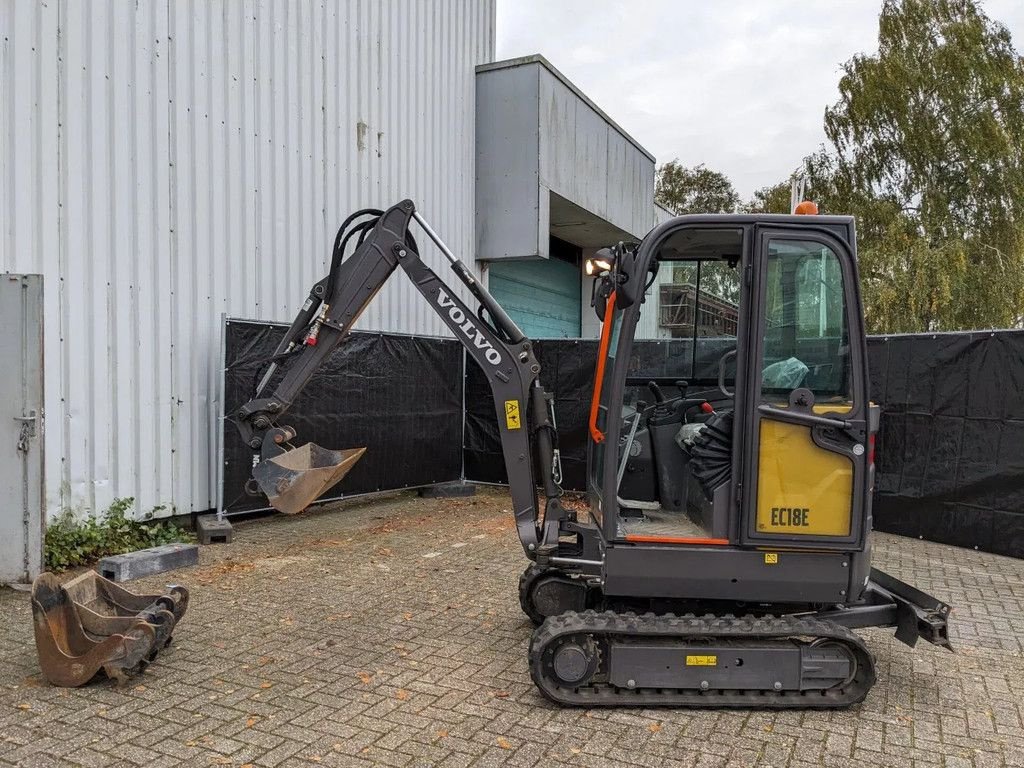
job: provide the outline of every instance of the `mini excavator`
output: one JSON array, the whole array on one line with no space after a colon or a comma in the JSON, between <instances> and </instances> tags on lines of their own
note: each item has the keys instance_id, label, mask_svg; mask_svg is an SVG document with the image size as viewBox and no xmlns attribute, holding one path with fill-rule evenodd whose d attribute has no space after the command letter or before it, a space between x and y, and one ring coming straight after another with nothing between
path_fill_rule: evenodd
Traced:
<instances>
[{"instance_id":1,"label":"mini excavator","mask_svg":"<svg viewBox=\"0 0 1024 768\"><path fill-rule=\"evenodd\" d=\"M299 512L340 479L366 449L328 450L312 444L292 449L296 431L281 421L302 387L343 340L391 273L402 270L486 374L492 390L518 534L529 564L518 583L522 609L536 625L528 649L530 674L544 696L562 705L841 708L863 700L876 678L872 655L856 628L893 627L897 639L912 647L920 638L949 650L947 605L871 566L871 504L879 410L870 400L853 218L833 215L685 215L658 225L637 245L606 248L585 264L594 281L593 305L602 323L590 411L586 517L564 506L552 398L542 386L532 343L407 199L387 210L358 210L339 228L328 275L316 284L270 360L252 399L232 414L243 439L255 452L249 489L283 512ZM640 375L643 328L651 326L645 303L662 269L657 322L677 339L659 365L666 376ZM445 256L463 289L480 305L475 313L424 261L410 228L414 221Z\"/></svg>"}]
</instances>

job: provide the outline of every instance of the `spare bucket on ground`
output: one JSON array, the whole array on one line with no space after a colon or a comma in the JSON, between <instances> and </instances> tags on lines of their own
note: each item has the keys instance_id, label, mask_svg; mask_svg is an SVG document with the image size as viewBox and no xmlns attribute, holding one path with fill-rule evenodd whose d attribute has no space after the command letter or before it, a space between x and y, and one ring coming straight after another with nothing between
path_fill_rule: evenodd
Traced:
<instances>
[{"instance_id":1,"label":"spare bucket on ground","mask_svg":"<svg viewBox=\"0 0 1024 768\"><path fill-rule=\"evenodd\" d=\"M141 672L171 640L173 629L188 607L188 590L179 586L169 587L167 593L146 595L134 593L89 570L64 584L52 573L41 574L33 583L32 602L35 638L40 667L45 679L54 685L72 687L83 685L102 671L110 678L123 681Z\"/></svg>"}]
</instances>

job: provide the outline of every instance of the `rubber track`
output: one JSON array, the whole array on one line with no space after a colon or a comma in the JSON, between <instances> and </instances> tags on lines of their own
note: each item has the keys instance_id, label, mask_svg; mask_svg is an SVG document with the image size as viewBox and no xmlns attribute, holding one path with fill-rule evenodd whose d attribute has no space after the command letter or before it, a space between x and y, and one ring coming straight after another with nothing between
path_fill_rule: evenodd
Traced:
<instances>
[{"instance_id":1,"label":"rubber track","mask_svg":"<svg viewBox=\"0 0 1024 768\"><path fill-rule=\"evenodd\" d=\"M863 700L876 680L873 659L863 640L850 630L832 622L792 616L758 617L683 616L586 611L570 612L549 618L532 634L528 656L531 676L544 696L559 704L591 707L600 706L639 706L734 707L777 709L829 709L846 707ZM605 682L598 682L582 688L566 687L547 675L543 662L544 650L561 636L587 634L608 640L628 638L634 640L677 638L682 642L704 641L799 638L806 640L828 639L841 644L853 654L858 667L853 679L842 687L802 692L797 691L666 689L622 689Z\"/></svg>"}]
</instances>

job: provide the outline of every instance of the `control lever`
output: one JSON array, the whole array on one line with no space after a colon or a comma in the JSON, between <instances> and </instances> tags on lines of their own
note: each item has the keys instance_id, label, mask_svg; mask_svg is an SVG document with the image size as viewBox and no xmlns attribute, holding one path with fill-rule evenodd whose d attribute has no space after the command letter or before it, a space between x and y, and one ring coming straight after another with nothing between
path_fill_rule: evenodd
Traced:
<instances>
[{"instance_id":1,"label":"control lever","mask_svg":"<svg viewBox=\"0 0 1024 768\"><path fill-rule=\"evenodd\" d=\"M665 403L665 397L659 385L654 381L649 381L647 385L649 389L652 393L657 404Z\"/></svg>"},{"instance_id":2,"label":"control lever","mask_svg":"<svg viewBox=\"0 0 1024 768\"><path fill-rule=\"evenodd\" d=\"M681 398L686 398L687 393L689 384L687 380L677 380L673 384L679 389Z\"/></svg>"}]
</instances>

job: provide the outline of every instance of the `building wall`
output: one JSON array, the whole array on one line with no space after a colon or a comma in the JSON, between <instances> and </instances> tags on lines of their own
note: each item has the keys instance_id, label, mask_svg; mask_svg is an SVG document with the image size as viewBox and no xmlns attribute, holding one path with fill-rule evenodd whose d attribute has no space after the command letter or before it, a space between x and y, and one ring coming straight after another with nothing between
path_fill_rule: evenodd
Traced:
<instances>
[{"instance_id":1,"label":"building wall","mask_svg":"<svg viewBox=\"0 0 1024 768\"><path fill-rule=\"evenodd\" d=\"M542 56L536 55L483 65L477 69L476 182L477 258L484 261L513 260L550 256L548 248L550 235L583 247L597 247L646 234L654 224L654 158Z\"/></svg>"},{"instance_id":2,"label":"building wall","mask_svg":"<svg viewBox=\"0 0 1024 768\"><path fill-rule=\"evenodd\" d=\"M489 290L502 307L525 335L531 338L578 338L581 334L581 317L579 287L579 267L556 258L519 261L498 261L491 264L488 270Z\"/></svg>"},{"instance_id":3,"label":"building wall","mask_svg":"<svg viewBox=\"0 0 1024 768\"><path fill-rule=\"evenodd\" d=\"M163 505L162 514L210 509L216 504L216 449L221 315L289 321L311 285L325 270L336 226L352 210L412 198L453 250L471 264L474 245L474 66L494 59L495 0L350 0L240 0L236 2L156 0L92 0L88 3L6 0L0 4L0 271L43 273L45 286L47 507L99 510L118 497L134 496L141 512ZM436 334L445 330L411 286L395 277L363 317L362 328Z\"/></svg>"}]
</instances>

